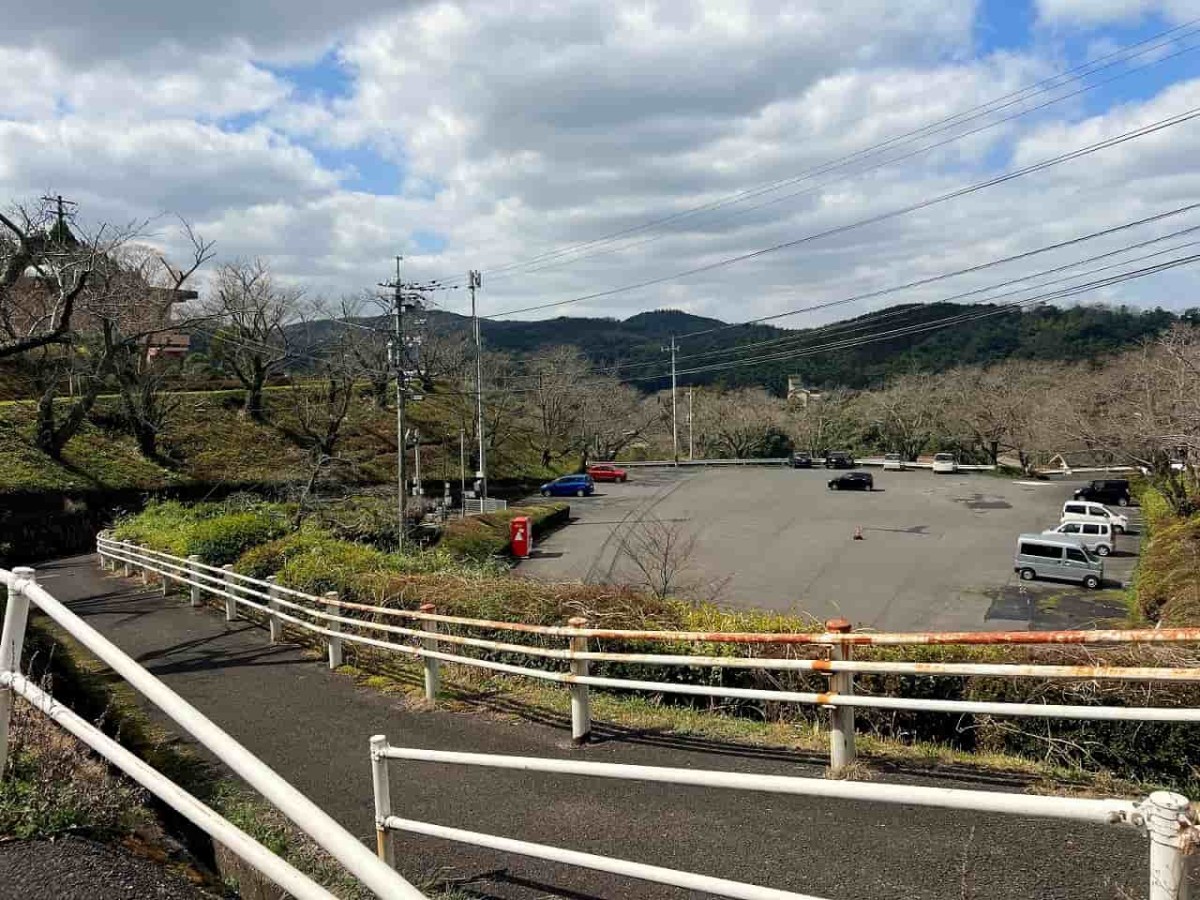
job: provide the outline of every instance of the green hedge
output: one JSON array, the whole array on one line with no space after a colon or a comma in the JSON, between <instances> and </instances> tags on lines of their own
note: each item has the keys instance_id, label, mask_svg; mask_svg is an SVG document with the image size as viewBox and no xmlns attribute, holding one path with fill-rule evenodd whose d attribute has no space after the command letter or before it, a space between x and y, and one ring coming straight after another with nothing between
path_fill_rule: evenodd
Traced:
<instances>
[{"instance_id":1,"label":"green hedge","mask_svg":"<svg viewBox=\"0 0 1200 900\"><path fill-rule=\"evenodd\" d=\"M503 511L452 521L444 528L438 547L456 558L468 560L482 561L508 553L510 549L510 523L516 516L527 516L531 521L531 528L535 541L568 522L570 513L569 503L558 502L525 507L513 507Z\"/></svg>"},{"instance_id":2,"label":"green hedge","mask_svg":"<svg viewBox=\"0 0 1200 900\"><path fill-rule=\"evenodd\" d=\"M143 512L119 522L112 531L113 537L179 556L199 555L204 562L214 565L231 564L251 548L282 536L288 531L291 509L287 505L268 503L249 498L236 497L223 502L188 505L175 501L149 503Z\"/></svg>"}]
</instances>

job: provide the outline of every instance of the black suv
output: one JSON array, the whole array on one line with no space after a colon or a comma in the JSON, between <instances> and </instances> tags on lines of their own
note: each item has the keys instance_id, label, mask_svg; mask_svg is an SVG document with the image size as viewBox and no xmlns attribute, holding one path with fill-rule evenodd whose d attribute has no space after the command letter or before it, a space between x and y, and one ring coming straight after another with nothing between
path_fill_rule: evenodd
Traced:
<instances>
[{"instance_id":1,"label":"black suv","mask_svg":"<svg viewBox=\"0 0 1200 900\"><path fill-rule=\"evenodd\" d=\"M860 490L873 491L873 476L866 472L850 472L831 479L828 483L829 490Z\"/></svg>"},{"instance_id":2,"label":"black suv","mask_svg":"<svg viewBox=\"0 0 1200 900\"><path fill-rule=\"evenodd\" d=\"M827 451L825 456L824 465L826 469L841 468L854 468L855 462L851 454L845 451Z\"/></svg>"},{"instance_id":3,"label":"black suv","mask_svg":"<svg viewBox=\"0 0 1200 900\"><path fill-rule=\"evenodd\" d=\"M1128 480L1121 479L1113 480L1093 480L1086 486L1075 492L1073 496L1074 500L1082 500L1116 505L1124 507L1130 505L1131 497Z\"/></svg>"},{"instance_id":4,"label":"black suv","mask_svg":"<svg viewBox=\"0 0 1200 900\"><path fill-rule=\"evenodd\" d=\"M798 469L802 468L809 469L813 468L813 460L810 453L806 451L799 451L792 454L791 459L791 466Z\"/></svg>"}]
</instances>

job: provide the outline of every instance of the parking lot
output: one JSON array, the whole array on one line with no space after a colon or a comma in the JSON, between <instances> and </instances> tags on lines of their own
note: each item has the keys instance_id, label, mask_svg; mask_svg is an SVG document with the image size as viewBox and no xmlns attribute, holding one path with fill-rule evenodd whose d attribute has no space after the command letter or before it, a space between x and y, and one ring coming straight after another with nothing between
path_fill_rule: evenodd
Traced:
<instances>
[{"instance_id":1,"label":"parking lot","mask_svg":"<svg viewBox=\"0 0 1200 900\"><path fill-rule=\"evenodd\" d=\"M622 534L651 518L674 525L696 538L687 573L692 595L703 596L722 584L717 600L723 605L766 609L818 617L845 616L856 626L888 630L954 630L1076 627L1124 614L1118 589L1132 574L1138 540L1136 533L1118 538L1116 553L1105 561L1106 588L1092 593L1072 584L1051 582L1022 583L1012 569L1016 535L1057 526L1062 504L1083 481L1022 482L986 474L933 475L927 470L874 472L874 492L830 492L826 470L748 467L715 469L633 469L628 484L597 484L596 496L572 500L572 524L549 537L517 571L542 579L617 582L634 579L628 557L620 551ZM1132 509L1131 523L1136 531L1139 511Z\"/></svg>"}]
</instances>

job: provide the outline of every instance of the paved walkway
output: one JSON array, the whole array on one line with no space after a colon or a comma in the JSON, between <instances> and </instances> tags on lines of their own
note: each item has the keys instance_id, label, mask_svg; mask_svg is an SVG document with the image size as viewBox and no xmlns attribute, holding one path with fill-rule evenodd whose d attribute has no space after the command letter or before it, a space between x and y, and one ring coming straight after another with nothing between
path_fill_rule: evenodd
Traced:
<instances>
[{"instance_id":1,"label":"paved walkway","mask_svg":"<svg viewBox=\"0 0 1200 900\"><path fill-rule=\"evenodd\" d=\"M1135 833L1074 824L880 805L416 764L393 763L392 782L396 815L689 870L839 900L903 897L921 900L1053 900L1145 897L1149 843ZM271 646L263 630L243 622L227 624L214 609L192 610L183 597L162 598L132 581L102 573L93 557L77 557L40 567L40 580L47 589L214 720L366 841L374 842L367 737L382 732L396 745L518 754L583 757L601 761L817 776L821 770L791 754L677 739L663 735L622 735L576 751L561 723L499 721L496 717L405 708L404 700L362 689L290 645ZM437 876L461 883L482 898L605 900L700 897L687 892L423 838L400 837L400 868L413 880Z\"/></svg>"}]
</instances>

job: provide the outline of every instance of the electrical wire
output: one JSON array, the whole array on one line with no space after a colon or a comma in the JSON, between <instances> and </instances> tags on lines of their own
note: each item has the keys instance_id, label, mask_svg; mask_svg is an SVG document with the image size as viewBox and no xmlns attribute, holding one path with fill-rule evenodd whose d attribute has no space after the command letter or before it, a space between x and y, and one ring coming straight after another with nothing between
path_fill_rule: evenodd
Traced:
<instances>
[{"instance_id":1,"label":"electrical wire","mask_svg":"<svg viewBox=\"0 0 1200 900\"><path fill-rule=\"evenodd\" d=\"M760 249L698 266L672 274L595 292L570 299L507 310L492 314L489 318L493 319L593 300L672 281L725 267L866 226L893 219L993 187L1184 123L1200 116L1200 107L1193 107L1181 113L1065 153L1042 160L916 203L910 204Z\"/></svg>"},{"instance_id":2,"label":"electrical wire","mask_svg":"<svg viewBox=\"0 0 1200 900\"><path fill-rule=\"evenodd\" d=\"M933 133L994 112L1022 101L1029 92L1043 93L1126 61L1156 50L1172 42L1191 35L1193 26L1200 22L1197 18L1044 79L991 100L792 176L750 189L742 190L718 199L635 226L628 227L584 242L487 269L489 276L497 278L507 271L587 248L614 241L619 238L772 191L852 161L859 157L885 149L897 143L922 136L934 129ZM1130 52L1140 47L1145 48L1135 53Z\"/></svg>"},{"instance_id":3,"label":"electrical wire","mask_svg":"<svg viewBox=\"0 0 1200 900\"><path fill-rule=\"evenodd\" d=\"M902 336L950 327L963 321L970 321L995 315L1036 303L1043 303L1066 298L1097 289L1155 274L1200 260L1200 254L1194 254L1141 269L1013 302L975 314L960 314L931 322L890 330L865 337L846 341L837 341L802 350L793 350L677 371L676 376L721 371L748 365L787 360L854 347ZM644 381L658 381L670 376L669 371L657 375L623 379L628 383Z\"/></svg>"},{"instance_id":4,"label":"electrical wire","mask_svg":"<svg viewBox=\"0 0 1200 900\"><path fill-rule=\"evenodd\" d=\"M719 222L725 222L758 210L799 197L813 195L833 184L870 173L970 137L1099 88L1153 66L1157 66L1196 50L1198 46L1189 46L1168 55L1156 58L1129 70L977 127L883 160L862 169L823 180L810 187L738 209L705 223L709 226ZM613 249L601 249L567 259L492 277L497 278L511 277L516 274L529 274L562 268L600 255L623 252L670 237L674 233L664 232L625 243ZM811 176L780 184L771 191L778 190L800 180L811 180ZM733 203L759 196L761 192L753 192Z\"/></svg>"}]
</instances>

